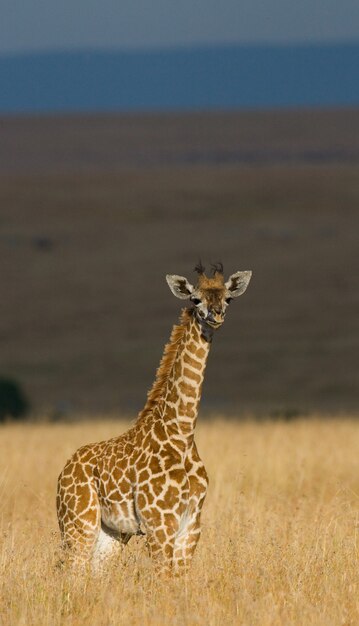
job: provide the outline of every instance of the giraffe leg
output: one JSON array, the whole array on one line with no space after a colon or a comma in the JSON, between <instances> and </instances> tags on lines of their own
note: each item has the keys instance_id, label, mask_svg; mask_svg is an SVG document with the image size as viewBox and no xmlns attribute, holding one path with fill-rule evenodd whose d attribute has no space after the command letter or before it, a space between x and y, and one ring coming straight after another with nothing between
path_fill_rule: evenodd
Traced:
<instances>
[{"instance_id":1,"label":"giraffe leg","mask_svg":"<svg viewBox=\"0 0 359 626\"><path fill-rule=\"evenodd\" d=\"M99 528L94 528L91 521L73 519L70 513L66 518L63 527L62 538L66 561L71 565L84 565L90 562L94 554L99 537Z\"/></svg>"},{"instance_id":2,"label":"giraffe leg","mask_svg":"<svg viewBox=\"0 0 359 626\"><path fill-rule=\"evenodd\" d=\"M201 534L201 527L200 522L201 516L201 512L207 492L208 482L208 477L204 465L199 456L195 443L193 441L193 447L189 452L187 462L189 463L187 476L189 481L189 499L188 506L181 519L179 530L176 536L173 557L173 565L174 569L177 573L187 570L193 556Z\"/></svg>"},{"instance_id":3,"label":"giraffe leg","mask_svg":"<svg viewBox=\"0 0 359 626\"><path fill-rule=\"evenodd\" d=\"M200 520L200 511L186 513L183 519L178 533L175 540L173 555L173 568L176 573L184 572L187 571L195 551L198 542L200 538L201 531Z\"/></svg>"},{"instance_id":4,"label":"giraffe leg","mask_svg":"<svg viewBox=\"0 0 359 626\"><path fill-rule=\"evenodd\" d=\"M166 511L160 511L156 509L150 512L148 511L143 512L142 519L147 538L146 539L146 544L151 558L157 571L163 573L171 573L173 564L173 554L176 534L178 533L180 516Z\"/></svg>"},{"instance_id":5,"label":"giraffe leg","mask_svg":"<svg viewBox=\"0 0 359 626\"><path fill-rule=\"evenodd\" d=\"M71 564L83 564L90 561L94 553L98 540L101 527L101 518L100 507L95 486L91 480L79 483L76 480L75 467L71 476L64 472L59 476L57 499L57 511L63 546L65 550L66 558Z\"/></svg>"},{"instance_id":6,"label":"giraffe leg","mask_svg":"<svg viewBox=\"0 0 359 626\"><path fill-rule=\"evenodd\" d=\"M121 542L112 535L106 531L103 525L102 525L99 531L94 547L91 557L91 561L93 566L95 570L100 570L105 564L108 559L121 550Z\"/></svg>"},{"instance_id":7,"label":"giraffe leg","mask_svg":"<svg viewBox=\"0 0 359 626\"><path fill-rule=\"evenodd\" d=\"M164 542L161 534L165 532L161 529L157 531L148 531L146 544L151 558L157 572L162 573L172 573L173 560L174 538L169 536Z\"/></svg>"}]
</instances>

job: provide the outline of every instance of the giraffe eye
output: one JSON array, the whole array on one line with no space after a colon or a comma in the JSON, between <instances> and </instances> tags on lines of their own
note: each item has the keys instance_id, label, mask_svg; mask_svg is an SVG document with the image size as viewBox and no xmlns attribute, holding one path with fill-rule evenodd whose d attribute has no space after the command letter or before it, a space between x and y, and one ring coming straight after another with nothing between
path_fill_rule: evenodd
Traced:
<instances>
[{"instance_id":1,"label":"giraffe eye","mask_svg":"<svg viewBox=\"0 0 359 626\"><path fill-rule=\"evenodd\" d=\"M190 300L194 303L193 304L197 306L198 305L201 303L201 300L197 298L193 298Z\"/></svg>"},{"instance_id":2,"label":"giraffe eye","mask_svg":"<svg viewBox=\"0 0 359 626\"><path fill-rule=\"evenodd\" d=\"M232 300L234 298L230 297L227 297L225 300L226 304L229 304Z\"/></svg>"}]
</instances>

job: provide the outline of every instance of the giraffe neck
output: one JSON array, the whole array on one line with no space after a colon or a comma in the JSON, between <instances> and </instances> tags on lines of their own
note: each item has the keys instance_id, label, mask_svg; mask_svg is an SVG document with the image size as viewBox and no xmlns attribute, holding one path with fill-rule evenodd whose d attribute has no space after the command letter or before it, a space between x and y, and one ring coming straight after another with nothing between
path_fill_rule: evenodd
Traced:
<instances>
[{"instance_id":1,"label":"giraffe neck","mask_svg":"<svg viewBox=\"0 0 359 626\"><path fill-rule=\"evenodd\" d=\"M198 322L191 309L190 318L185 330L182 342L179 346L172 370L168 380L164 396L164 410L163 417L167 424L174 431L189 438L192 438L196 422L201 395L203 379L210 346L210 341L204 335Z\"/></svg>"},{"instance_id":2,"label":"giraffe neck","mask_svg":"<svg viewBox=\"0 0 359 626\"><path fill-rule=\"evenodd\" d=\"M197 417L205 368L210 348L211 333L202 328L195 316L192 309L183 309L179 325L173 328L169 344L166 345L154 385L149 393L147 403L141 415L151 413L155 420L160 419L164 424L168 433L174 436L179 435L185 437L188 441L192 440Z\"/></svg>"}]
</instances>

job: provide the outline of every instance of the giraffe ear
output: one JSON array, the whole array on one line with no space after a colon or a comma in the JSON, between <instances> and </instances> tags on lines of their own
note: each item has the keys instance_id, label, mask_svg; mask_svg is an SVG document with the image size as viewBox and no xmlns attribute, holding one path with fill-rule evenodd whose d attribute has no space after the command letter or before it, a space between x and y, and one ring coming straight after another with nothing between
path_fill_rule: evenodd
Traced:
<instances>
[{"instance_id":1,"label":"giraffe ear","mask_svg":"<svg viewBox=\"0 0 359 626\"><path fill-rule=\"evenodd\" d=\"M244 293L250 281L252 275L252 271L238 271L230 276L228 280L225 284L225 286L230 293L231 297L238 297Z\"/></svg>"},{"instance_id":2,"label":"giraffe ear","mask_svg":"<svg viewBox=\"0 0 359 626\"><path fill-rule=\"evenodd\" d=\"M166 279L169 286L172 292L177 298L184 299L188 299L193 292L194 288L188 281L185 277L176 275L166 275Z\"/></svg>"}]
</instances>

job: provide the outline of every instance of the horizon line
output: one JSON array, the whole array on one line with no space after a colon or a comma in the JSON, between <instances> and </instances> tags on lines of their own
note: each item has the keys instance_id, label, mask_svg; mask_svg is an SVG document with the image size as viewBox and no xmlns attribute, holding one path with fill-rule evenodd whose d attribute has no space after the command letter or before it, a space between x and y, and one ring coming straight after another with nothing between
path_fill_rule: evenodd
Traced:
<instances>
[{"instance_id":1,"label":"horizon line","mask_svg":"<svg viewBox=\"0 0 359 626\"><path fill-rule=\"evenodd\" d=\"M218 42L188 43L169 45L168 44L112 46L99 46L95 45L77 46L59 46L31 48L27 48L16 50L0 51L0 58L10 58L28 56L61 55L74 54L122 54L126 55L131 54L138 54L191 52L203 50L210 51L222 50L238 48L247 49L279 49L294 48L298 49L311 48L325 48L335 46L348 47L359 46L359 37L356 39L347 39L309 40L279 41L272 41L264 40L256 42Z\"/></svg>"}]
</instances>

